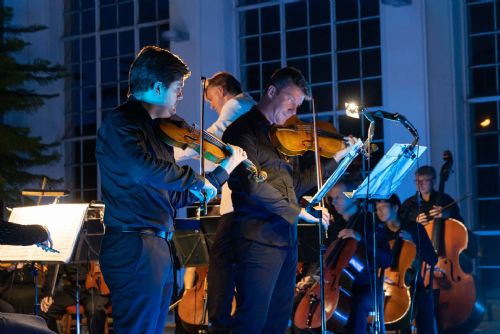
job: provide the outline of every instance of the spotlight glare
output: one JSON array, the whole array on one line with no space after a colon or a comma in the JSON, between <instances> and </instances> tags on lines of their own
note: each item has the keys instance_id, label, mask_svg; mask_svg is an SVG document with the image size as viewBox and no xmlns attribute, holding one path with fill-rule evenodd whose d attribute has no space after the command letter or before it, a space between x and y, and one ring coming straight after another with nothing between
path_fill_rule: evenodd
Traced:
<instances>
[{"instance_id":1,"label":"spotlight glare","mask_svg":"<svg viewBox=\"0 0 500 334\"><path fill-rule=\"evenodd\" d=\"M480 126L484 128L489 126L491 123L491 122L490 118L488 118L484 119L484 120L480 122Z\"/></svg>"},{"instance_id":2,"label":"spotlight glare","mask_svg":"<svg viewBox=\"0 0 500 334\"><path fill-rule=\"evenodd\" d=\"M345 102L346 114L349 118L350 117L359 119L359 106L354 102L347 102L346 104Z\"/></svg>"}]
</instances>

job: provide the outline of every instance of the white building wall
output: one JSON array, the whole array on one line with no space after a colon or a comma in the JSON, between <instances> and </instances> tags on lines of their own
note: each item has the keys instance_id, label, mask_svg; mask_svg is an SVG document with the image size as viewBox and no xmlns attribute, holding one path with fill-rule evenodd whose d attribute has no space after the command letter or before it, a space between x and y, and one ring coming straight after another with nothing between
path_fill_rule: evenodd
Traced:
<instances>
[{"instance_id":1,"label":"white building wall","mask_svg":"<svg viewBox=\"0 0 500 334\"><path fill-rule=\"evenodd\" d=\"M177 0L170 0L170 29L189 33L189 40L179 42L171 41L171 50L182 58L188 65L192 73L190 78L185 82L184 99L178 106L178 114L189 122L200 124L201 94L202 95L201 76L208 77L219 71L229 71L237 76L238 71L237 64L237 40L233 6L232 1ZM205 103L205 128L216 120L217 114ZM198 164L190 160L189 164L196 168Z\"/></svg>"},{"instance_id":2,"label":"white building wall","mask_svg":"<svg viewBox=\"0 0 500 334\"><path fill-rule=\"evenodd\" d=\"M399 7L381 5L382 76L383 80L383 102L385 111L402 113L416 126L420 136L420 145L427 146L427 150L419 161L419 165L429 164L435 167L438 173L443 162L442 155L444 150L449 149L455 157L454 172L446 184L445 191L456 198L467 192L467 158L464 142L465 120L463 91L461 82L463 73L458 70L463 68L459 35L463 25L456 2L452 0L414 0L410 5ZM393 143L411 143L411 137L401 125L390 122L384 122L385 145L388 149ZM415 193L413 170L397 192L403 200ZM463 215L470 217L470 210L466 201L460 204Z\"/></svg>"},{"instance_id":3,"label":"white building wall","mask_svg":"<svg viewBox=\"0 0 500 334\"><path fill-rule=\"evenodd\" d=\"M467 153L463 140L467 133L461 70L464 66L461 55L462 47L460 43L463 20L460 16L460 5L452 0L413 0L411 5L399 7L384 5L380 6L382 57L383 94L384 111L403 113L415 126L420 133L420 144L429 147L418 164L432 164L438 171L442 163L441 155L444 149L450 149L455 157L455 172L446 185L446 191L456 198L469 190L470 186L467 182ZM192 71L192 76L186 81L183 101L179 104L178 113L189 122L199 123L201 93L200 76L208 77L223 69L238 75L238 48L235 7L233 1L170 0L170 26L172 30L187 32L190 37L185 41L170 41L172 51L184 59ZM62 64L64 52L61 38L63 34L63 2L51 0L5 0L5 5L13 7L15 12L14 23L23 25L36 23L48 26L47 30L24 36L33 44L19 58L29 60L40 57ZM60 80L52 85L38 88L40 92L59 92L60 96L50 100L36 114L6 117L10 121L30 126L34 135L42 136L46 142L63 139L64 133L64 81ZM385 135L385 145L388 149L393 143L409 143L412 139L408 131L398 124L387 121L384 125ZM404 199L415 193L413 175L409 175L397 193ZM52 177L64 176L64 157L58 164L46 170ZM216 114L206 106L205 125L211 124L216 118ZM462 203L461 208L465 216L469 215L468 206Z\"/></svg>"}]
</instances>

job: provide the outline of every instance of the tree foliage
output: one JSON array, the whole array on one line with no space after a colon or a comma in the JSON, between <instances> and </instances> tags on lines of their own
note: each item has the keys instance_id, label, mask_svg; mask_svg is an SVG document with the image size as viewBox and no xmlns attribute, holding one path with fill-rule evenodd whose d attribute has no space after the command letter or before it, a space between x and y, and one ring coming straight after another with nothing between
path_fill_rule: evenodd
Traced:
<instances>
[{"instance_id":1,"label":"tree foliage","mask_svg":"<svg viewBox=\"0 0 500 334\"><path fill-rule=\"evenodd\" d=\"M18 203L20 189L28 184L39 181L47 175L32 173L34 167L52 164L58 161L60 156L54 149L58 143L44 143L41 137L32 136L29 129L5 121L5 115L13 113L33 113L44 104L47 99L57 96L57 94L41 94L35 90L42 85L47 85L66 76L66 71L64 67L43 59L35 59L31 62L23 63L16 58L30 44L22 39L22 35L37 32L47 28L41 25L19 26L12 25L13 10L9 7L0 6L0 202L14 204ZM48 178L49 184L61 181Z\"/></svg>"}]
</instances>

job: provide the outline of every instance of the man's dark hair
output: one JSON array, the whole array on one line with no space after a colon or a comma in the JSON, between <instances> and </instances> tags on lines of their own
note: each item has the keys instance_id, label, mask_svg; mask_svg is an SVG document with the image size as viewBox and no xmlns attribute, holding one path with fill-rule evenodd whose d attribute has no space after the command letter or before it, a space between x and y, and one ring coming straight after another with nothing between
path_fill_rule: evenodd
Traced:
<instances>
[{"instance_id":1,"label":"man's dark hair","mask_svg":"<svg viewBox=\"0 0 500 334\"><path fill-rule=\"evenodd\" d=\"M207 78L206 89L210 87L222 87L226 91L231 94L235 96L242 93L241 83L231 74L227 72L219 72L215 74L210 78L208 80Z\"/></svg>"},{"instance_id":2,"label":"man's dark hair","mask_svg":"<svg viewBox=\"0 0 500 334\"><path fill-rule=\"evenodd\" d=\"M129 73L129 87L128 96L135 93L144 92L152 88L156 82L162 82L167 89L174 81L188 78L191 73L187 65L177 56L168 50L153 46L145 46L140 51L131 66Z\"/></svg>"},{"instance_id":3,"label":"man's dark hair","mask_svg":"<svg viewBox=\"0 0 500 334\"><path fill-rule=\"evenodd\" d=\"M436 179L436 173L435 169L431 166L424 165L424 166L419 167L415 173L415 176L430 176L433 178L431 179Z\"/></svg>"},{"instance_id":4,"label":"man's dark hair","mask_svg":"<svg viewBox=\"0 0 500 334\"><path fill-rule=\"evenodd\" d=\"M391 207L399 206L397 207L400 208L401 208L401 203L400 199L397 194L392 194L390 198L388 199L384 199L377 201L380 202L384 202L389 203Z\"/></svg>"},{"instance_id":5,"label":"man's dark hair","mask_svg":"<svg viewBox=\"0 0 500 334\"><path fill-rule=\"evenodd\" d=\"M285 67L275 71L271 76L266 86L265 91L272 85L272 86L276 87L278 94L280 90L292 84L293 84L300 88L305 95L306 99L310 99L311 95L309 87L307 81L299 70L293 67Z\"/></svg>"}]
</instances>

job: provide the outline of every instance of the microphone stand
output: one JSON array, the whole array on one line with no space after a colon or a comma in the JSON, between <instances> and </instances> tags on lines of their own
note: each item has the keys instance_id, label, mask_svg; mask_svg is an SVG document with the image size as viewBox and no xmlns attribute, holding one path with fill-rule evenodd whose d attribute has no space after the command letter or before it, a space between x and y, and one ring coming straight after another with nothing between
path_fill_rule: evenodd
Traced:
<instances>
[{"instance_id":1,"label":"microphone stand","mask_svg":"<svg viewBox=\"0 0 500 334\"><path fill-rule=\"evenodd\" d=\"M383 119L399 122L402 125L408 130L413 137L413 142L405 149L404 154L408 157L412 159L416 157L416 155L413 151L419 140L418 130L406 119L406 117L398 113L390 113L382 110L378 110L374 112L369 112L366 108L362 108L359 112L359 114L363 114L370 122L369 133L367 141L368 145L364 148L369 152L371 144L369 145L373 135L373 129L371 129L374 122L373 116ZM373 211L373 232L373 271L374 293L374 315L373 320L374 333L380 333L381 331L380 313L378 301L378 293L376 257L376 237L375 214ZM368 203L369 185L369 181L370 173L368 179L366 203ZM370 159L368 155L368 167L369 165ZM372 132L370 136L370 131Z\"/></svg>"},{"instance_id":2,"label":"microphone stand","mask_svg":"<svg viewBox=\"0 0 500 334\"><path fill-rule=\"evenodd\" d=\"M377 257L376 253L376 224L375 213L372 206L370 205L368 196L370 185L370 173L368 173L367 184L367 195L365 199L365 222L367 221L366 217L370 211L372 215L372 221L373 259L372 277L373 287L372 291L373 293L373 310L374 314L373 318L372 327L374 333L380 333L381 331L380 311L378 298L377 269L376 261ZM371 143L374 135L375 127L375 120L372 113L368 113L364 108L360 111L370 123L369 125L367 138L364 144L364 147L366 152L365 156L367 160L367 170L370 171L371 151ZM367 268L370 270L368 265Z\"/></svg>"}]
</instances>

